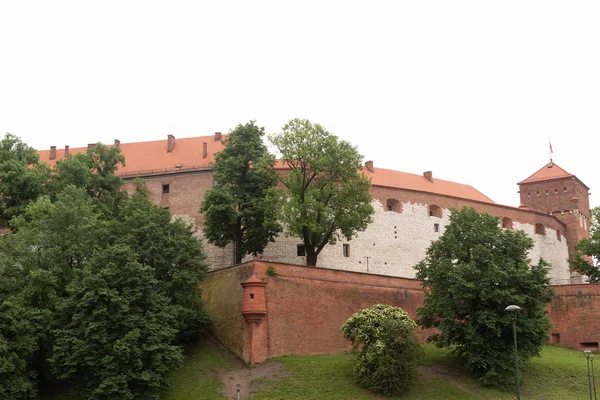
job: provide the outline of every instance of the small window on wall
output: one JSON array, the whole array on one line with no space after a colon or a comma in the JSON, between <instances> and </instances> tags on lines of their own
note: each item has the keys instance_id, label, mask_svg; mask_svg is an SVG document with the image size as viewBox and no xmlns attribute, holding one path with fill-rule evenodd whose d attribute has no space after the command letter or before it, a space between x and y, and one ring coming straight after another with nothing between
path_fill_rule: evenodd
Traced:
<instances>
[{"instance_id":1,"label":"small window on wall","mask_svg":"<svg viewBox=\"0 0 600 400\"><path fill-rule=\"evenodd\" d=\"M563 192L567 192L567 188L565 186L563 189Z\"/></svg>"},{"instance_id":2,"label":"small window on wall","mask_svg":"<svg viewBox=\"0 0 600 400\"><path fill-rule=\"evenodd\" d=\"M170 185L168 184L163 184L162 187L162 194L166 194L170 193Z\"/></svg>"},{"instance_id":3,"label":"small window on wall","mask_svg":"<svg viewBox=\"0 0 600 400\"><path fill-rule=\"evenodd\" d=\"M544 225L537 223L535 226L535 232L536 234L545 235L546 233L546 231Z\"/></svg>"},{"instance_id":4,"label":"small window on wall","mask_svg":"<svg viewBox=\"0 0 600 400\"><path fill-rule=\"evenodd\" d=\"M545 190L545 195L548 195L549 194L549 190Z\"/></svg>"},{"instance_id":5,"label":"small window on wall","mask_svg":"<svg viewBox=\"0 0 600 400\"><path fill-rule=\"evenodd\" d=\"M350 257L350 245L348 244L343 244L343 256L346 257Z\"/></svg>"},{"instance_id":6,"label":"small window on wall","mask_svg":"<svg viewBox=\"0 0 600 400\"><path fill-rule=\"evenodd\" d=\"M513 223L511 219L507 217L503 217L505 218L502 218L502 228L512 230L513 228Z\"/></svg>"},{"instance_id":7,"label":"small window on wall","mask_svg":"<svg viewBox=\"0 0 600 400\"><path fill-rule=\"evenodd\" d=\"M442 218L442 209L438 206L433 204L429 206L429 215L434 217L441 218Z\"/></svg>"},{"instance_id":8,"label":"small window on wall","mask_svg":"<svg viewBox=\"0 0 600 400\"><path fill-rule=\"evenodd\" d=\"M387 207L387 211L401 212L401 203L396 199L387 199L386 203Z\"/></svg>"},{"instance_id":9,"label":"small window on wall","mask_svg":"<svg viewBox=\"0 0 600 400\"><path fill-rule=\"evenodd\" d=\"M531 197L531 192L528 192L527 195L527 197Z\"/></svg>"},{"instance_id":10,"label":"small window on wall","mask_svg":"<svg viewBox=\"0 0 600 400\"><path fill-rule=\"evenodd\" d=\"M558 189L554 189L554 194L558 194Z\"/></svg>"},{"instance_id":11,"label":"small window on wall","mask_svg":"<svg viewBox=\"0 0 600 400\"><path fill-rule=\"evenodd\" d=\"M434 232L439 232L439 225L440 224L436 223L434 225Z\"/></svg>"},{"instance_id":12,"label":"small window on wall","mask_svg":"<svg viewBox=\"0 0 600 400\"><path fill-rule=\"evenodd\" d=\"M305 256L306 254L305 249L305 245L303 244L298 244L297 247L297 256Z\"/></svg>"},{"instance_id":13,"label":"small window on wall","mask_svg":"<svg viewBox=\"0 0 600 400\"><path fill-rule=\"evenodd\" d=\"M538 191L536 191L536 196L539 196L540 194L540 192Z\"/></svg>"}]
</instances>

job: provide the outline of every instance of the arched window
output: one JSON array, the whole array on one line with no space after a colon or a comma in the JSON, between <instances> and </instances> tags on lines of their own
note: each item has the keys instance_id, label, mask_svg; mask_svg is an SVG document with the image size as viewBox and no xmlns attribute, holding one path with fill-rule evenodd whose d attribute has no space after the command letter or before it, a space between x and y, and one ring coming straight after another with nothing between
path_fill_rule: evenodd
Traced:
<instances>
[{"instance_id":1,"label":"arched window","mask_svg":"<svg viewBox=\"0 0 600 400\"><path fill-rule=\"evenodd\" d=\"M507 217L503 217L502 219L502 223L501 224L502 228L512 230L513 228L513 223L511 219Z\"/></svg>"},{"instance_id":2,"label":"arched window","mask_svg":"<svg viewBox=\"0 0 600 400\"><path fill-rule=\"evenodd\" d=\"M388 211L401 212L402 210L401 203L396 199L387 199L386 204L386 211Z\"/></svg>"},{"instance_id":3,"label":"arched window","mask_svg":"<svg viewBox=\"0 0 600 400\"><path fill-rule=\"evenodd\" d=\"M433 204L429 206L429 216L437 217L438 218L442 218L442 209L438 206Z\"/></svg>"},{"instance_id":4,"label":"arched window","mask_svg":"<svg viewBox=\"0 0 600 400\"><path fill-rule=\"evenodd\" d=\"M556 234L557 238L558 241L562 241L562 235L560 231L561 230L556 230Z\"/></svg>"},{"instance_id":5,"label":"arched window","mask_svg":"<svg viewBox=\"0 0 600 400\"><path fill-rule=\"evenodd\" d=\"M543 224L537 223L535 226L535 233L537 234L544 235L546 234L546 230Z\"/></svg>"}]
</instances>

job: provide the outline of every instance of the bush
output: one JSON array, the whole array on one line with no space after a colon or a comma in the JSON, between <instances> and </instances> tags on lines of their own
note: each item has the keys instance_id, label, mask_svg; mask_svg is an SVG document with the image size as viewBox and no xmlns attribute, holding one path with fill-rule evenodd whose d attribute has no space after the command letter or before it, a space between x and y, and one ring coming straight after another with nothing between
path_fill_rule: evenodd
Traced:
<instances>
[{"instance_id":1,"label":"bush","mask_svg":"<svg viewBox=\"0 0 600 400\"><path fill-rule=\"evenodd\" d=\"M352 342L352 350L360 354L353 370L358 384L362 387L374 392L390 395L398 394L410 389L418 372L417 367L417 362L421 352L421 348L413 332L417 325L401 308L381 304L377 304L355 314L347 320L342 329L345 338Z\"/></svg>"}]
</instances>

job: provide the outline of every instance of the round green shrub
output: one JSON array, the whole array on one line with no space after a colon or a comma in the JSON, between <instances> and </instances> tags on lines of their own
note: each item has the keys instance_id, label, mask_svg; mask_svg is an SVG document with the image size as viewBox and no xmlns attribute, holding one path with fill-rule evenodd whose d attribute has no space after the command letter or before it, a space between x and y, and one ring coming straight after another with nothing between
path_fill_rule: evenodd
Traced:
<instances>
[{"instance_id":1,"label":"round green shrub","mask_svg":"<svg viewBox=\"0 0 600 400\"><path fill-rule=\"evenodd\" d=\"M395 395L406 391L412 387L415 378L418 374L417 363L422 350L414 334L414 330L417 325L402 308L378 304L352 315L343 326L342 331L345 338L351 341L353 351L358 352L358 358L353 370L358 384L362 387L374 392L389 395Z\"/></svg>"}]
</instances>

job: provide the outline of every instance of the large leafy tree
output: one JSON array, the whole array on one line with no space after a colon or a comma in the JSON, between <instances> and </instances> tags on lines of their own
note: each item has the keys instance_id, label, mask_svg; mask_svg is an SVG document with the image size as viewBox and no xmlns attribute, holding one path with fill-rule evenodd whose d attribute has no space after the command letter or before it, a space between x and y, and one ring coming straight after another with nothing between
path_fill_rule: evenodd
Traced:
<instances>
[{"instance_id":1,"label":"large leafy tree","mask_svg":"<svg viewBox=\"0 0 600 400\"><path fill-rule=\"evenodd\" d=\"M233 242L236 263L240 263L244 255L262 253L269 242L273 241L281 229L278 219L278 196L276 188L278 180L274 167L275 159L269 152L263 142L264 128L256 126L253 120L246 124L238 126L232 130L224 141L224 149L215 155L215 160L212 167L215 186L205 194L200 210L204 215L204 235L209 242L221 247Z\"/></svg>"},{"instance_id":2,"label":"large leafy tree","mask_svg":"<svg viewBox=\"0 0 600 400\"><path fill-rule=\"evenodd\" d=\"M513 314L505 311L506 306L516 304L523 310L517 314L519 360L524 362L533 356L538 356L551 324L544 307L552 297L548 274L549 265L542 260L532 266L526 254L533 246L533 241L522 231L505 230L499 227L499 218L485 214L480 214L470 207L459 211L453 210L444 234L428 248L425 259L416 265L417 278L421 280L425 291L424 306L418 310L420 324L425 328L435 328L439 332L428 339L441 347L451 347L466 360L466 367L486 384L505 385L510 383L514 373L512 322Z\"/></svg>"},{"instance_id":3,"label":"large leafy tree","mask_svg":"<svg viewBox=\"0 0 600 400\"><path fill-rule=\"evenodd\" d=\"M132 399L137 398L158 399L160 390L165 388L169 371L181 361L181 350L172 343L175 333L174 314L168 299L158 292L158 282L154 277L152 267L143 266L136 260L137 256L128 246L116 245L101 249L94 253L84 267L76 271L75 276L68 288L69 295L61 304L58 310L58 328L53 332L56 338L51 362L58 377L64 379L73 379L84 384L90 392L90 399Z\"/></svg>"},{"instance_id":4,"label":"large leafy tree","mask_svg":"<svg viewBox=\"0 0 600 400\"><path fill-rule=\"evenodd\" d=\"M304 242L307 266L316 266L319 253L328 244L334 244L343 237L350 241L360 231L365 229L372 220L373 209L371 204L370 181L362 172L362 157L354 146L330 133L318 124L312 124L309 120L293 119L284 126L282 133L272 136L271 140L281 154L281 159L289 168L289 172L281 178L287 190L283 210L283 220L286 226L288 235L298 237Z\"/></svg>"},{"instance_id":5,"label":"large leafy tree","mask_svg":"<svg viewBox=\"0 0 600 400\"><path fill-rule=\"evenodd\" d=\"M39 155L35 149L27 145L14 135L7 133L0 142L0 226L8 226L8 222L14 217L20 215L25 209L29 202L35 200L39 196L47 192L47 184L50 171L47 165L39 162Z\"/></svg>"},{"instance_id":6,"label":"large leafy tree","mask_svg":"<svg viewBox=\"0 0 600 400\"><path fill-rule=\"evenodd\" d=\"M596 284L600 283L600 268L593 263L600 261L600 207L596 207L591 210L591 216L592 218L590 230L590 238L583 239L576 244L575 247L576 252L571 261L572 268L578 272L587 276L588 278L588 282Z\"/></svg>"},{"instance_id":7,"label":"large leafy tree","mask_svg":"<svg viewBox=\"0 0 600 400\"><path fill-rule=\"evenodd\" d=\"M122 180L113 174L121 158L118 152L98 146L85 155L69 158L57 166L52 177L50 194L31 201L9 221L15 234L0 236L0 397L8 399L30 398L35 395L35 371L40 379L68 379L85 384L89 395L95 398L156 398L167 382L168 373L181 359L180 342L206 327L209 320L202 307L198 285L207 271L201 245L190 226L178 220L172 221L168 211L152 203L143 184L131 197L122 190Z\"/></svg>"}]
</instances>

